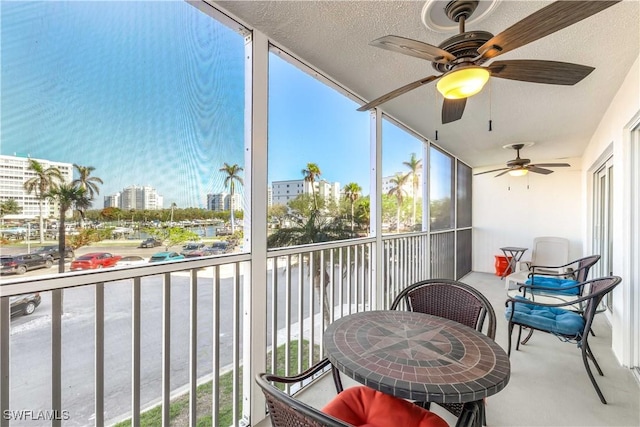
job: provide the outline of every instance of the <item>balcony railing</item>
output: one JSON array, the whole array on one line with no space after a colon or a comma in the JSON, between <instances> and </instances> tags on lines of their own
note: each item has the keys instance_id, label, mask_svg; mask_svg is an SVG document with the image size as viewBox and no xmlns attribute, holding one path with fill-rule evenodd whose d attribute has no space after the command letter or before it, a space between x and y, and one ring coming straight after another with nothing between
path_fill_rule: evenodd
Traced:
<instances>
[{"instance_id":1,"label":"balcony railing","mask_svg":"<svg viewBox=\"0 0 640 427\"><path fill-rule=\"evenodd\" d=\"M51 418L51 425L107 425L130 419L133 425L139 425L143 412L155 406L161 420L170 420L173 400L179 395L188 402L186 413L192 419L199 415L198 386L209 382L212 425L239 425L243 418L242 367L251 362L243 360L245 291L253 286L249 276L251 257L248 253L175 262L4 280L0 290L0 399L1 426L28 425L29 418L37 416ZM415 233L410 235L388 236L382 239L382 288L373 288L376 239L369 238L274 250L268 252L266 279L268 297L264 305L268 369L281 369L288 374L316 362L322 353L322 333L330 322L345 315L376 307L377 292L383 292L379 305L388 306L396 292L407 284L427 276L427 234ZM37 293L42 297L42 305L30 316L10 318L10 301L14 295Z\"/></svg>"}]
</instances>

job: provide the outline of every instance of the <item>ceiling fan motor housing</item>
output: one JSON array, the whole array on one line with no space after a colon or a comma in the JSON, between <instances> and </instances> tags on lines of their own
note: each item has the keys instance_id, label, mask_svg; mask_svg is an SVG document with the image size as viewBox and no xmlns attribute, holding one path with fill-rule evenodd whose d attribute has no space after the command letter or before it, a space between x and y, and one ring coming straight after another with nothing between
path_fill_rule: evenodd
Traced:
<instances>
[{"instance_id":1,"label":"ceiling fan motor housing","mask_svg":"<svg viewBox=\"0 0 640 427\"><path fill-rule=\"evenodd\" d=\"M488 60L485 58L481 58L474 60L473 59L478 57L478 48L492 38L494 34L484 31L473 31L458 34L442 42L438 47L454 55L457 59L445 64L432 62L433 68L440 72L445 73L453 69L458 65L465 63L472 65L480 65Z\"/></svg>"}]
</instances>

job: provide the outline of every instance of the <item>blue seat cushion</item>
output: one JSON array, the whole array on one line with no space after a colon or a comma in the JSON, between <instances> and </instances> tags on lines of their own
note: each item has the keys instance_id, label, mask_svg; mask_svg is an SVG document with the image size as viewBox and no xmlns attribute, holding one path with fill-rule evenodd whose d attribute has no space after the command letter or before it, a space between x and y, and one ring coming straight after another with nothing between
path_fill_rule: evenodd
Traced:
<instances>
[{"instance_id":1,"label":"blue seat cushion","mask_svg":"<svg viewBox=\"0 0 640 427\"><path fill-rule=\"evenodd\" d=\"M577 339L581 338L585 325L584 318L578 313L560 308L554 307L546 307L538 306L526 303L527 299L522 297L516 297L515 300L524 301L515 303L515 311L512 321L515 323L526 326L531 326L532 328L551 332L557 334L568 336L573 336ZM511 317L512 303L510 302L507 306L505 316L508 321Z\"/></svg>"},{"instance_id":2,"label":"blue seat cushion","mask_svg":"<svg viewBox=\"0 0 640 427\"><path fill-rule=\"evenodd\" d=\"M548 293L554 293L570 295L579 295L580 288L578 287L567 289L566 288L576 285L578 281L571 279L565 279L554 277L534 275L533 278L526 279L525 285L534 286L538 286L548 288L552 288L555 290L544 290Z\"/></svg>"}]
</instances>

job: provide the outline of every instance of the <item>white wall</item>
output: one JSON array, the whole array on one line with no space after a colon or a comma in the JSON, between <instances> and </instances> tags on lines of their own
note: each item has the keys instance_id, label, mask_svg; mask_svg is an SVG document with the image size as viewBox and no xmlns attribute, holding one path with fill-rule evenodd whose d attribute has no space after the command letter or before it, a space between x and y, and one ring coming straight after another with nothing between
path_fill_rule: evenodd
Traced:
<instances>
[{"instance_id":1,"label":"white wall","mask_svg":"<svg viewBox=\"0 0 640 427\"><path fill-rule=\"evenodd\" d=\"M473 271L486 272L494 272L495 255L502 255L499 247L510 246L525 247L529 249L524 255L522 260L530 259L532 245L534 237L549 236L563 237L570 240L570 250L569 259L577 259L583 255L582 224L582 176L580 159L533 159L536 163L559 162L568 162L571 168L554 168L554 173L547 175L530 173L523 177L512 177L507 174L496 178L496 173L489 173L473 177ZM474 169L473 173L499 168L503 165L496 165L492 167Z\"/></svg>"},{"instance_id":2,"label":"white wall","mask_svg":"<svg viewBox=\"0 0 640 427\"><path fill-rule=\"evenodd\" d=\"M638 259L629 259L628 245L625 241L623 226L625 217L628 213L629 194L625 192L625 184L622 178L629 175L625 168L629 169L628 160L624 156L625 133L625 127L640 110L640 57L639 55L594 133L584 154L582 163L583 173L582 181L587 190L582 198L585 213L583 234L585 241L590 241L590 218L592 169L596 166L599 159L609 146L613 146L614 193L613 236L614 259L613 272L623 278L623 282L614 292L613 311L610 317L612 325L612 346L615 354L623 365L629 365L630 361L629 336L630 326L628 321L630 308L629 302L634 293L640 292L640 283L637 277L625 277L624 265L638 263ZM629 239L637 245L640 238L637 234ZM636 338L640 328L635 327ZM636 312L640 307L635 307Z\"/></svg>"}]
</instances>

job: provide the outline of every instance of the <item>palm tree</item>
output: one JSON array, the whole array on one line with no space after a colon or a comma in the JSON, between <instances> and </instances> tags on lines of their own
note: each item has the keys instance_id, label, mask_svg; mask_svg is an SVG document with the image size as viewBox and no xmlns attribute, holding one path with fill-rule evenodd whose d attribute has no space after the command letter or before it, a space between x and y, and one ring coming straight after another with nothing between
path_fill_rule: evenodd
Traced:
<instances>
[{"instance_id":1,"label":"palm tree","mask_svg":"<svg viewBox=\"0 0 640 427\"><path fill-rule=\"evenodd\" d=\"M356 183L351 183L345 185L344 190L345 197L349 200L350 204L351 212L351 230L353 233L354 227L354 205L355 201L359 198L362 188Z\"/></svg>"},{"instance_id":2,"label":"palm tree","mask_svg":"<svg viewBox=\"0 0 640 427\"><path fill-rule=\"evenodd\" d=\"M28 169L34 173L33 177L24 182L23 186L28 193L34 193L39 202L39 239L41 244L44 243L44 218L43 214L44 208L44 201L46 198L46 193L56 184L63 181L63 175L57 167L51 166L46 168L43 164L33 159L29 159L29 164Z\"/></svg>"},{"instance_id":3,"label":"palm tree","mask_svg":"<svg viewBox=\"0 0 640 427\"><path fill-rule=\"evenodd\" d=\"M92 166L82 166L75 164L72 165L78 174L79 178L72 180L72 185L74 185L85 190L87 198L91 201L95 199L95 196L99 194L99 188L98 184L103 184L103 180L100 178L95 176L91 176L91 174L96 168ZM84 212L82 212L82 222L84 222Z\"/></svg>"},{"instance_id":4,"label":"palm tree","mask_svg":"<svg viewBox=\"0 0 640 427\"><path fill-rule=\"evenodd\" d=\"M174 209L177 208L177 204L174 202L172 202L170 208L171 209L170 214L170 226L173 227L174 217Z\"/></svg>"},{"instance_id":5,"label":"palm tree","mask_svg":"<svg viewBox=\"0 0 640 427\"><path fill-rule=\"evenodd\" d=\"M402 163L410 169L409 175L411 176L412 180L412 194L413 198L412 215L412 225L415 225L416 221L416 212L417 194L419 183L418 173L422 167L422 160L416 158L416 153L411 153L410 161Z\"/></svg>"},{"instance_id":6,"label":"palm tree","mask_svg":"<svg viewBox=\"0 0 640 427\"><path fill-rule=\"evenodd\" d=\"M388 194L396 197L397 203L396 231L399 233L400 229L400 214L402 203L406 194L406 192L404 188L410 176L409 174L404 175L400 173L396 173L394 177L389 180L395 186L389 190Z\"/></svg>"},{"instance_id":7,"label":"palm tree","mask_svg":"<svg viewBox=\"0 0 640 427\"><path fill-rule=\"evenodd\" d=\"M315 190L315 184L316 178L318 178L322 173L319 167L316 163L307 163L307 168L302 170L302 174L304 175L304 180L310 183L314 202L314 208L318 211L318 205Z\"/></svg>"},{"instance_id":8,"label":"palm tree","mask_svg":"<svg viewBox=\"0 0 640 427\"><path fill-rule=\"evenodd\" d=\"M230 194L230 213L231 231L232 235L235 231L234 218L234 201L235 187L236 183L243 185L243 180L238 174L244 169L236 164L230 165L225 162L223 167L219 171L227 174L224 181L224 185L229 188Z\"/></svg>"},{"instance_id":9,"label":"palm tree","mask_svg":"<svg viewBox=\"0 0 640 427\"><path fill-rule=\"evenodd\" d=\"M68 210L74 208L78 210L81 214L90 206L91 201L87 194L87 190L76 185L63 183L53 187L45 194L45 198L47 198L57 202L59 209L58 242L59 254L65 254L66 238L65 229L66 215ZM64 265L65 261L64 256L61 256L58 263L59 272L63 273L65 269Z\"/></svg>"}]
</instances>

